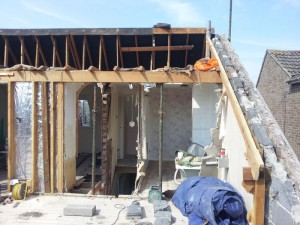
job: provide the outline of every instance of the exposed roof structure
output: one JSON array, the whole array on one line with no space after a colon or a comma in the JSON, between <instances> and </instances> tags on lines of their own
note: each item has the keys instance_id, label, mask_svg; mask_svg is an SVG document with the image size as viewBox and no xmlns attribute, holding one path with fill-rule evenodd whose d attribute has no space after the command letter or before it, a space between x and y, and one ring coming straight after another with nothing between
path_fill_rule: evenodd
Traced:
<instances>
[{"instance_id":1,"label":"exposed roof structure","mask_svg":"<svg viewBox=\"0 0 300 225\"><path fill-rule=\"evenodd\" d=\"M292 51L274 50L267 50L267 53L271 55L273 58L282 68L288 74L290 78L290 80L299 79L300 77L300 51Z\"/></svg>"},{"instance_id":2,"label":"exposed roof structure","mask_svg":"<svg viewBox=\"0 0 300 225\"><path fill-rule=\"evenodd\" d=\"M0 59L0 64L9 67L18 64L24 64L38 67L42 65L49 67L62 67L67 65L80 70L89 68L89 66L94 66L100 70L108 71L113 70L114 66L129 68L143 66L146 70L165 67L169 61L169 66L174 67L185 67L189 64L194 64L200 57L204 55L205 47L205 28L173 28L169 29L165 28L99 28L95 29L4 29L0 30L0 52L5 52L6 47L8 56L2 58L2 53ZM37 60L36 54L41 55L40 60ZM172 53L168 57L168 49Z\"/></svg>"}]
</instances>

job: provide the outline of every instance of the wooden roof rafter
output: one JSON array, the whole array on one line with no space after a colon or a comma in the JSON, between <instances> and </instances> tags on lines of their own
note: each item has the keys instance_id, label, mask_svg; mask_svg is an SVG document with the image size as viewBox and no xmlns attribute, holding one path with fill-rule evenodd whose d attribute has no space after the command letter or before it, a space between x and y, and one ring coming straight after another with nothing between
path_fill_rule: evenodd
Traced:
<instances>
[{"instance_id":1,"label":"wooden roof rafter","mask_svg":"<svg viewBox=\"0 0 300 225\"><path fill-rule=\"evenodd\" d=\"M74 36L70 35L69 36L70 40L69 44L70 42L71 51L73 58L74 61L77 69L81 69L82 68L81 65L79 56L76 45L74 38Z\"/></svg>"},{"instance_id":2,"label":"wooden roof rafter","mask_svg":"<svg viewBox=\"0 0 300 225\"><path fill-rule=\"evenodd\" d=\"M89 61L91 66L94 65L93 62L92 54L91 53L89 44L88 40L86 36L84 36L84 40L86 43L86 50L88 54Z\"/></svg>"},{"instance_id":3,"label":"wooden roof rafter","mask_svg":"<svg viewBox=\"0 0 300 225\"><path fill-rule=\"evenodd\" d=\"M8 59L9 55L11 56L14 62L14 64L18 64L18 62L17 58L15 54L11 48L9 41L7 37L3 37L5 43L4 50L4 66L8 66Z\"/></svg>"},{"instance_id":4,"label":"wooden roof rafter","mask_svg":"<svg viewBox=\"0 0 300 225\"><path fill-rule=\"evenodd\" d=\"M136 51L136 55L137 67L140 66L139 57L139 53L140 52ZM138 38L136 34L135 37L135 47L138 47Z\"/></svg>"},{"instance_id":5,"label":"wooden roof rafter","mask_svg":"<svg viewBox=\"0 0 300 225\"><path fill-rule=\"evenodd\" d=\"M109 70L110 66L109 68L109 63L107 55L105 43L104 38L102 35L100 41L103 51L103 53L104 57L106 66L106 70Z\"/></svg>"},{"instance_id":6,"label":"wooden roof rafter","mask_svg":"<svg viewBox=\"0 0 300 225\"><path fill-rule=\"evenodd\" d=\"M42 47L41 44L40 40L38 36L34 36L34 38L36 42L36 55L35 66L38 67L39 61L39 55L41 55L44 65L48 67L49 65L46 58Z\"/></svg>"},{"instance_id":7,"label":"wooden roof rafter","mask_svg":"<svg viewBox=\"0 0 300 225\"><path fill-rule=\"evenodd\" d=\"M26 46L25 41L23 36L19 36L19 39L21 43L21 48L22 50L23 49L24 52L28 62L29 62L30 65L33 65L33 61L31 59L30 55ZM23 60L21 59L21 64L24 64L24 58L23 54L21 49L21 51L21 58L23 57Z\"/></svg>"},{"instance_id":8,"label":"wooden roof rafter","mask_svg":"<svg viewBox=\"0 0 300 225\"><path fill-rule=\"evenodd\" d=\"M56 65L56 58L58 62L60 67L63 67L62 59L61 58L57 44L57 41L55 36L51 35L51 39L53 47L53 60L52 64L54 68Z\"/></svg>"}]
</instances>

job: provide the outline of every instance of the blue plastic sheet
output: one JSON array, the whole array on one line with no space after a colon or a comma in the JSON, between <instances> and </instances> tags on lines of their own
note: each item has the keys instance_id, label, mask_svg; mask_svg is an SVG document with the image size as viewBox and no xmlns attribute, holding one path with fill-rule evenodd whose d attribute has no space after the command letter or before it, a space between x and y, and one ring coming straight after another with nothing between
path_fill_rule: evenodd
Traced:
<instances>
[{"instance_id":1,"label":"blue plastic sheet","mask_svg":"<svg viewBox=\"0 0 300 225\"><path fill-rule=\"evenodd\" d=\"M189 220L189 225L200 225L206 222L211 225L248 225L246 217L247 213L243 199L240 195L230 184L213 177L193 177L182 182L176 191L172 199L172 201L185 217L186 215Z\"/></svg>"}]
</instances>

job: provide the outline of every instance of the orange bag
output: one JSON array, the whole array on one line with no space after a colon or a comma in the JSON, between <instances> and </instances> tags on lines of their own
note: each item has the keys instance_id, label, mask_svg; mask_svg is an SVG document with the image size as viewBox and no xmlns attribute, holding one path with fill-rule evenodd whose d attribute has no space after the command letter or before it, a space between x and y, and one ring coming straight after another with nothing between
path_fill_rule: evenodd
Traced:
<instances>
[{"instance_id":1,"label":"orange bag","mask_svg":"<svg viewBox=\"0 0 300 225\"><path fill-rule=\"evenodd\" d=\"M202 71L207 71L217 67L218 66L218 62L216 58L203 58L199 60L194 64L194 68L197 70Z\"/></svg>"}]
</instances>

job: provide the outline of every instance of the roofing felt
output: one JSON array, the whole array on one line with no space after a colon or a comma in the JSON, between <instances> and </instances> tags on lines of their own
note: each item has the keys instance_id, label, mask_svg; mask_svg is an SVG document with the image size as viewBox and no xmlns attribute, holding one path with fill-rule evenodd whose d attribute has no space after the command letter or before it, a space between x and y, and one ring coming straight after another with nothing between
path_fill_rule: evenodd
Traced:
<instances>
[{"instance_id":1,"label":"roofing felt","mask_svg":"<svg viewBox=\"0 0 300 225\"><path fill-rule=\"evenodd\" d=\"M300 78L300 51L293 51L273 50L268 50L268 52L278 63L288 74L290 77L291 78Z\"/></svg>"}]
</instances>

